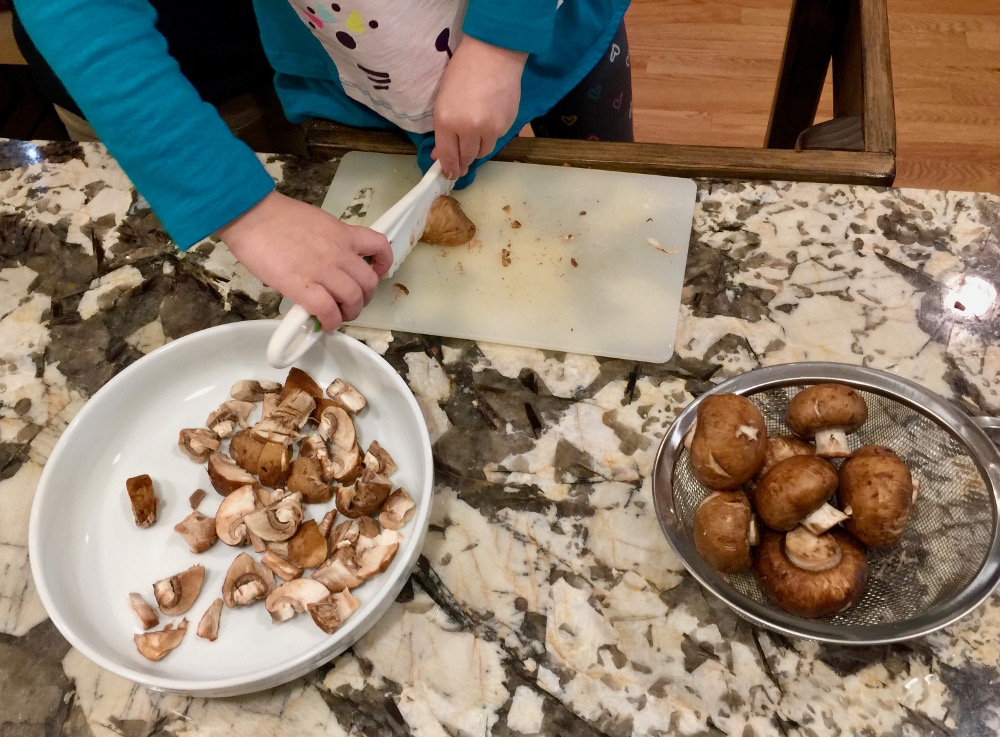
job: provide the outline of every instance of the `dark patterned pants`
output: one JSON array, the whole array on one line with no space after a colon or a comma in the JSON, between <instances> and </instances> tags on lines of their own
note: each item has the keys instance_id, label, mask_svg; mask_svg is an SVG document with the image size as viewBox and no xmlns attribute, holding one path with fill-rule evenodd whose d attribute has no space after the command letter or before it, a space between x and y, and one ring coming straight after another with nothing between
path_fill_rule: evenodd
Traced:
<instances>
[{"instance_id":1,"label":"dark patterned pants","mask_svg":"<svg viewBox=\"0 0 1000 737\"><path fill-rule=\"evenodd\" d=\"M619 28L609 48L591 72L548 113L532 121L531 126L535 135L539 137L629 142L634 141L632 119L632 90L629 51L624 21Z\"/></svg>"}]
</instances>

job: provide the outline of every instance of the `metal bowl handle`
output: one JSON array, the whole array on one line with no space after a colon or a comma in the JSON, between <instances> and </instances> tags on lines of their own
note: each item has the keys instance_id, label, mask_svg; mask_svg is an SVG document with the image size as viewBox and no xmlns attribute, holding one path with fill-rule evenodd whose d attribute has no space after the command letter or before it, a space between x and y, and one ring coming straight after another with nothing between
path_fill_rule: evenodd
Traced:
<instances>
[{"instance_id":1,"label":"metal bowl handle","mask_svg":"<svg viewBox=\"0 0 1000 737\"><path fill-rule=\"evenodd\" d=\"M982 429L987 430L1000 430L1000 417L984 416L971 416L972 421Z\"/></svg>"}]
</instances>

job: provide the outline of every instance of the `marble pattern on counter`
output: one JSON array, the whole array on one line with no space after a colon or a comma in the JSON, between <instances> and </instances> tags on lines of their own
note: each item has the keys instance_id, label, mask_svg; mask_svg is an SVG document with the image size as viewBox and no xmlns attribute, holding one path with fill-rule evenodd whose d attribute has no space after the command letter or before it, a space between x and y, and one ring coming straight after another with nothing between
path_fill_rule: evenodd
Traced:
<instances>
[{"instance_id":1,"label":"marble pattern on counter","mask_svg":"<svg viewBox=\"0 0 1000 737\"><path fill-rule=\"evenodd\" d=\"M799 360L834 360L886 369L911 378L979 413L1000 413L999 197L985 195L804 184L700 183L676 351L669 363L654 365L375 330L347 329L384 355L414 390L435 441L436 480L433 518L422 559L388 615L352 649L302 680L248 697L208 700L151 692L103 671L68 646L46 617L32 586L27 560L27 518L38 475L60 432L94 392L119 370L168 341L208 326L276 315L278 300L212 239L178 255L142 199L99 145L0 144L0 504L0 729L14 733L218 735L249 731L271 734L456 735L508 734L639 735L826 735L995 734L1000 731L1000 597L994 596L963 620L932 636L898 645L856 649L793 640L753 627L701 588L671 551L652 512L651 469L660 440L680 409L715 382L760 366ZM318 203L337 163L263 158L283 192Z\"/></svg>"}]
</instances>

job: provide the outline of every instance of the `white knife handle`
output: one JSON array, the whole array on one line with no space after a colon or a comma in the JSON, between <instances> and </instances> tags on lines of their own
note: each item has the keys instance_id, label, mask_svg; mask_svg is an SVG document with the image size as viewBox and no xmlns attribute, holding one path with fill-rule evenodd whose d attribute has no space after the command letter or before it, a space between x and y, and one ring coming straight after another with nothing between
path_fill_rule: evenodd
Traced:
<instances>
[{"instance_id":1,"label":"white knife handle","mask_svg":"<svg viewBox=\"0 0 1000 737\"><path fill-rule=\"evenodd\" d=\"M302 307L296 304L284 316L273 334L267 348L267 361L275 368L284 368L289 366L301 357L316 341L322 334L318 320Z\"/></svg>"}]
</instances>

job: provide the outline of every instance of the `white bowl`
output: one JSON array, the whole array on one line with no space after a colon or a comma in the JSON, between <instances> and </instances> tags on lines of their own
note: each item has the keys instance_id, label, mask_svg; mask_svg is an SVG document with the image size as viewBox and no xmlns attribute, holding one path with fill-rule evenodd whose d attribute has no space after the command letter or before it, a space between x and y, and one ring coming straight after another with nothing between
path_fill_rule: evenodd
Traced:
<instances>
[{"instance_id":1,"label":"white bowl","mask_svg":"<svg viewBox=\"0 0 1000 737\"><path fill-rule=\"evenodd\" d=\"M172 527L191 512L188 496L200 487L209 494L198 509L211 517L222 498L211 487L204 464L193 463L178 450L177 437L182 427L203 427L208 414L226 399L234 381L251 378L283 381L288 371L270 368L265 356L275 321L250 321L206 329L161 347L121 372L93 396L64 432L42 472L30 514L29 547L33 577L46 611L68 641L93 662L121 676L154 689L203 696L239 695L279 685L314 670L353 644L380 618L400 591L420 553L431 510L433 465L429 436L420 410L409 388L386 361L363 344L338 332L326 336L295 364L324 387L339 376L358 388L369 402L356 421L361 448L375 438L399 465L391 480L411 493L417 513L400 531L404 538L390 567L353 591L362 603L340 629L328 636L305 614L275 625L262 604L223 610L219 637L214 643L195 636L198 620L218 595L228 566L241 550L220 543L196 556ZM195 605L186 613L189 629L181 645L158 663L139 655L132 636L142 630L129 605L128 594L137 591L153 606L152 583L196 564L206 565L205 583ZM146 529L136 528L126 490L126 478L149 473L160 501L157 523ZM320 520L331 504L309 505L306 516ZM159 628L180 617L161 617Z\"/></svg>"}]
</instances>

